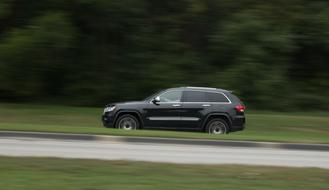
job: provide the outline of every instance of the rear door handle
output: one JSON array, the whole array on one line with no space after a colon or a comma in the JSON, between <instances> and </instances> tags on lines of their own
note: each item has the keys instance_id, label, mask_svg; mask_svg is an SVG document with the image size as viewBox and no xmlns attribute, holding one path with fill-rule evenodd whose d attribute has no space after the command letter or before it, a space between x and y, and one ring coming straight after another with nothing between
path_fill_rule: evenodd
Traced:
<instances>
[{"instance_id":1,"label":"rear door handle","mask_svg":"<svg viewBox=\"0 0 329 190\"><path fill-rule=\"evenodd\" d=\"M206 107L212 106L209 104L204 104L201 106Z\"/></svg>"},{"instance_id":2,"label":"rear door handle","mask_svg":"<svg viewBox=\"0 0 329 190\"><path fill-rule=\"evenodd\" d=\"M171 106L176 107L180 107L182 105L180 104L174 104Z\"/></svg>"}]
</instances>

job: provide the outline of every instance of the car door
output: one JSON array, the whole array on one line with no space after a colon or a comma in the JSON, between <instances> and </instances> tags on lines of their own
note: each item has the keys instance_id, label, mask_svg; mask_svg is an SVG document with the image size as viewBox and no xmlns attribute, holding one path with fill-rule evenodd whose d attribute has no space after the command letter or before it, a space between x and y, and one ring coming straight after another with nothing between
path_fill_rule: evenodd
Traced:
<instances>
[{"instance_id":1,"label":"car door","mask_svg":"<svg viewBox=\"0 0 329 190\"><path fill-rule=\"evenodd\" d=\"M180 119L182 108L181 97L182 99L182 91L180 90L169 90L171 91L166 91L158 95L160 99L158 100L161 100L155 103L154 104L151 100L145 110L145 114L146 120L145 126L151 128L175 128L179 127L180 123Z\"/></svg>"},{"instance_id":2,"label":"car door","mask_svg":"<svg viewBox=\"0 0 329 190\"><path fill-rule=\"evenodd\" d=\"M211 112L211 106L212 106L208 100L206 94L207 93L203 91L193 90L188 90L183 92L182 103L184 104L182 104L181 123L182 127L192 129L196 129L196 130L200 129L204 120L206 115Z\"/></svg>"}]
</instances>

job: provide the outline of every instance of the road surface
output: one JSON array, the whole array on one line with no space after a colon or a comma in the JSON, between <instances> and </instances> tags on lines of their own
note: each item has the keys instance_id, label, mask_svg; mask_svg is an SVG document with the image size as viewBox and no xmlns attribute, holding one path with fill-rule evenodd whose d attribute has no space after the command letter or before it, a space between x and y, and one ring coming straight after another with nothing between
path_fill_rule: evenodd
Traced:
<instances>
[{"instance_id":1,"label":"road surface","mask_svg":"<svg viewBox=\"0 0 329 190\"><path fill-rule=\"evenodd\" d=\"M19 138L7 137L5 138L0 138L0 155L7 156L26 156L49 157L74 158L114 160L129 160L140 161L163 162L175 163L198 164L237 164L262 165L304 167L317 167L329 169L329 151L310 151L261 148L218 147L208 146L164 144L150 144L119 142L93 141L65 140L54 140L31 138Z\"/></svg>"}]
</instances>

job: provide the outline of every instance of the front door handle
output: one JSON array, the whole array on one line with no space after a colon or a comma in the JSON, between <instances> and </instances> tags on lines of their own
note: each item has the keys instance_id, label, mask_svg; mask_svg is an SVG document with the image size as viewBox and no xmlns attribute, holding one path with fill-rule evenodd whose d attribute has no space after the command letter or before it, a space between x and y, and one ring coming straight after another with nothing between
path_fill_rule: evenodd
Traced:
<instances>
[{"instance_id":1,"label":"front door handle","mask_svg":"<svg viewBox=\"0 0 329 190\"><path fill-rule=\"evenodd\" d=\"M206 107L212 106L209 104L204 104L201 106Z\"/></svg>"},{"instance_id":2,"label":"front door handle","mask_svg":"<svg viewBox=\"0 0 329 190\"><path fill-rule=\"evenodd\" d=\"M180 107L182 105L180 104L174 104L171 106L176 107Z\"/></svg>"}]
</instances>

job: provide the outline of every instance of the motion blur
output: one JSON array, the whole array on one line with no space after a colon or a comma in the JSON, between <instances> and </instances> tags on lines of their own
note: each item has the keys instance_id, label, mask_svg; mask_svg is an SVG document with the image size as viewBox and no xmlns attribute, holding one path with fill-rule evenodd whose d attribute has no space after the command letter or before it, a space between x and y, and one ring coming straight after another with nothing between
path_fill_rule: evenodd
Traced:
<instances>
[{"instance_id":1,"label":"motion blur","mask_svg":"<svg viewBox=\"0 0 329 190\"><path fill-rule=\"evenodd\" d=\"M294 110L328 110L329 80L329 2L325 0L297 0L293 1L281 0L260 1L256 0L230 1L209 0L205 1L197 0L158 1L142 0L120 1L116 0L0 0L0 101L45 102L80 105L102 105L110 101L119 101L140 99L159 89L181 86L209 86L233 90L251 109Z\"/></svg>"},{"instance_id":2,"label":"motion blur","mask_svg":"<svg viewBox=\"0 0 329 190\"><path fill-rule=\"evenodd\" d=\"M62 0L0 0L0 190L59 190L130 190L155 190L246 189L261 190L294 189L327 190L329 186L329 105L329 0ZM143 119L156 129L163 129L164 125L175 124L176 129L198 129L207 132L151 130L137 130L142 122L136 114L144 113ZM173 98L162 96L158 90L184 87L186 92L180 92ZM228 91L218 91L227 100L210 94L216 91L199 87L211 87ZM154 93L143 104L129 101L141 100ZM230 91L242 101L231 101ZM103 128L100 119L102 113L103 124L111 128ZM132 112L134 107L138 108L138 113ZM236 130L241 132L227 134Z\"/></svg>"}]
</instances>

